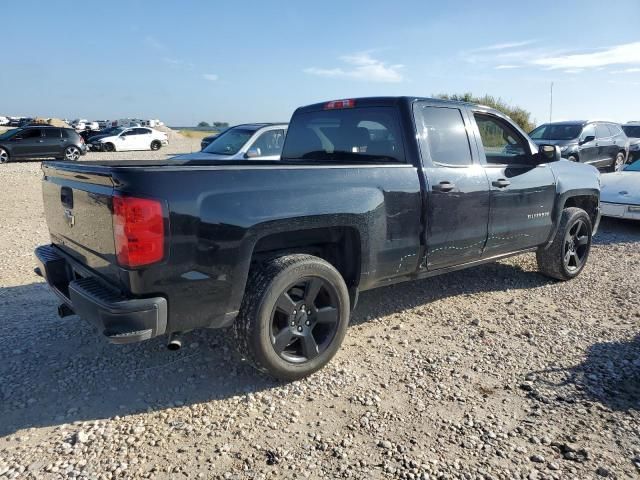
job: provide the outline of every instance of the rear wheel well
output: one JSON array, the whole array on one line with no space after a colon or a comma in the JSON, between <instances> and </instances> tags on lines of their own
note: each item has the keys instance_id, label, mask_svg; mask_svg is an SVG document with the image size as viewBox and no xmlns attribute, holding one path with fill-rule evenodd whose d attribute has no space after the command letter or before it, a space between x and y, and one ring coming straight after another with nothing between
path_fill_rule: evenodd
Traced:
<instances>
[{"instance_id":1,"label":"rear wheel well","mask_svg":"<svg viewBox=\"0 0 640 480\"><path fill-rule=\"evenodd\" d=\"M576 207L586 211L589 216L593 227L595 224L597 217L598 200L597 197L588 195L580 195L578 196L570 197L565 201L564 208Z\"/></svg>"},{"instance_id":2,"label":"rear wheel well","mask_svg":"<svg viewBox=\"0 0 640 480\"><path fill-rule=\"evenodd\" d=\"M277 233L263 237L255 245L252 257L252 267L270 258L293 253L304 253L316 256L325 260L333 265L341 274L350 290L355 290L359 282L361 260L360 243L360 237L358 232L355 228L347 227L329 227L327 228L309 229Z\"/></svg>"}]
</instances>

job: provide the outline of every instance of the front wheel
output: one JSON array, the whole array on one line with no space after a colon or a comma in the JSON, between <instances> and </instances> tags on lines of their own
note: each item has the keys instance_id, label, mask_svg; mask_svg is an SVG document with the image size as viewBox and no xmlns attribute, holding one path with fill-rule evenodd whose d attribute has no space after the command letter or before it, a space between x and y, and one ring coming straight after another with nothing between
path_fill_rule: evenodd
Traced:
<instances>
[{"instance_id":1,"label":"front wheel","mask_svg":"<svg viewBox=\"0 0 640 480\"><path fill-rule=\"evenodd\" d=\"M536 254L539 271L548 276L560 280L569 280L576 277L582 270L586 264L590 250L592 238L592 224L589 216L583 209L573 207L563 209L557 231L551 245L547 247L539 247Z\"/></svg>"},{"instance_id":2,"label":"front wheel","mask_svg":"<svg viewBox=\"0 0 640 480\"><path fill-rule=\"evenodd\" d=\"M160 149L162 145L160 141L155 140L153 141L152 141L150 146L151 150L156 151Z\"/></svg>"},{"instance_id":3,"label":"front wheel","mask_svg":"<svg viewBox=\"0 0 640 480\"><path fill-rule=\"evenodd\" d=\"M273 259L253 268L246 286L246 291L238 318L234 321L233 332L238 352L254 367L281 380L291 381L310 375L327 364L338 350L346 333L350 311L349 294L345 283L339 272L325 260L310 255L294 254Z\"/></svg>"},{"instance_id":4,"label":"front wheel","mask_svg":"<svg viewBox=\"0 0 640 480\"><path fill-rule=\"evenodd\" d=\"M80 150L78 147L74 146L70 146L65 149L64 154L64 158L67 160L72 161L76 161L80 158L81 154Z\"/></svg>"},{"instance_id":5,"label":"front wheel","mask_svg":"<svg viewBox=\"0 0 640 480\"><path fill-rule=\"evenodd\" d=\"M575 155L570 155L566 158L570 161L574 162L578 162L578 157Z\"/></svg>"},{"instance_id":6,"label":"front wheel","mask_svg":"<svg viewBox=\"0 0 640 480\"><path fill-rule=\"evenodd\" d=\"M102 149L106 152L113 152L115 151L115 147L113 143L104 143Z\"/></svg>"},{"instance_id":7,"label":"front wheel","mask_svg":"<svg viewBox=\"0 0 640 480\"><path fill-rule=\"evenodd\" d=\"M9 156L8 152L4 148L0 148L0 164L4 164L9 162Z\"/></svg>"},{"instance_id":8,"label":"front wheel","mask_svg":"<svg viewBox=\"0 0 640 480\"><path fill-rule=\"evenodd\" d=\"M625 165L625 156L623 152L619 152L616 157L614 162L613 169L614 172L622 171Z\"/></svg>"}]
</instances>

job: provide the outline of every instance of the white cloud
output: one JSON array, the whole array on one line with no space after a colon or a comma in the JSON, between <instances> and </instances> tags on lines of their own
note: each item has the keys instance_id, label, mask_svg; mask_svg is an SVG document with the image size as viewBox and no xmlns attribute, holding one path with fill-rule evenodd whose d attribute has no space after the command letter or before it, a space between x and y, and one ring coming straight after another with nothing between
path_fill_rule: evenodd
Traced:
<instances>
[{"instance_id":1,"label":"white cloud","mask_svg":"<svg viewBox=\"0 0 640 480\"><path fill-rule=\"evenodd\" d=\"M368 53L361 53L357 54L341 56L339 59L347 65L344 67L326 68L312 67L307 68L303 71L309 74L327 77L338 78L350 78L375 82L380 82L393 83L402 82L404 78L400 71L404 66L399 64L389 65L373 57Z\"/></svg>"},{"instance_id":2,"label":"white cloud","mask_svg":"<svg viewBox=\"0 0 640 480\"><path fill-rule=\"evenodd\" d=\"M219 77L217 74L214 74L208 73L202 75L204 79L211 81L217 81Z\"/></svg>"},{"instance_id":3,"label":"white cloud","mask_svg":"<svg viewBox=\"0 0 640 480\"><path fill-rule=\"evenodd\" d=\"M620 70L611 71L610 73L615 74L619 74L636 73L640 73L640 67L635 67L631 68L628 68Z\"/></svg>"},{"instance_id":4,"label":"white cloud","mask_svg":"<svg viewBox=\"0 0 640 480\"><path fill-rule=\"evenodd\" d=\"M505 64L503 65L498 65L494 68L497 70L516 69L521 68L521 66L517 65L511 65Z\"/></svg>"},{"instance_id":5,"label":"white cloud","mask_svg":"<svg viewBox=\"0 0 640 480\"><path fill-rule=\"evenodd\" d=\"M550 69L581 69L602 67L614 65L640 65L640 42L632 42L634 43L623 44L599 50L595 52L542 57L535 59L530 63Z\"/></svg>"},{"instance_id":6,"label":"white cloud","mask_svg":"<svg viewBox=\"0 0 640 480\"><path fill-rule=\"evenodd\" d=\"M537 40L526 40L524 41L518 41L502 43L492 45L478 48L470 51L474 52L484 52L505 50L515 48L526 46L537 42Z\"/></svg>"}]
</instances>

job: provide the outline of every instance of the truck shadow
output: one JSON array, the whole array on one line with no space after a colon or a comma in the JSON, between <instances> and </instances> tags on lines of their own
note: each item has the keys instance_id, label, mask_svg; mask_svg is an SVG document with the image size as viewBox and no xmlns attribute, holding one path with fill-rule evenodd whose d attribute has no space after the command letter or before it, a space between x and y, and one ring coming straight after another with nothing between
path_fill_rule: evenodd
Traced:
<instances>
[{"instance_id":1,"label":"truck shadow","mask_svg":"<svg viewBox=\"0 0 640 480\"><path fill-rule=\"evenodd\" d=\"M532 395L539 395L535 387L540 387L542 394L550 394L558 400L571 403L582 402L595 402L611 410L624 412L632 410L640 412L640 333L633 338L625 341L617 341L597 343L590 346L587 351L584 361L573 367L564 369L560 368L549 369L533 373L537 376Z\"/></svg>"},{"instance_id":2,"label":"truck shadow","mask_svg":"<svg viewBox=\"0 0 640 480\"><path fill-rule=\"evenodd\" d=\"M185 336L182 349L177 352L167 351L165 337L137 344L120 346L108 344L86 323L76 316L59 319L55 313L58 302L44 282L0 289L0 405L0 437L26 428L66 424L78 421L96 420L207 402L270 389L282 384L256 372L236 357L229 336L225 331L205 330L191 332ZM544 277L501 262L465 271L364 293L352 319L353 323L358 323L449 296L485 291L535 287L549 282Z\"/></svg>"}]
</instances>

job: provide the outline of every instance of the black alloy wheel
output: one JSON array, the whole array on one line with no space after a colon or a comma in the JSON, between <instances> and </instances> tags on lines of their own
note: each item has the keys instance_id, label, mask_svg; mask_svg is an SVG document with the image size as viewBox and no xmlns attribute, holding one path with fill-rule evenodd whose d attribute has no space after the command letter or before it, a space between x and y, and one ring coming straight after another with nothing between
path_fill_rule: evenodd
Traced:
<instances>
[{"instance_id":1,"label":"black alloy wheel","mask_svg":"<svg viewBox=\"0 0 640 480\"><path fill-rule=\"evenodd\" d=\"M568 272L572 273L581 269L586 259L589 248L589 228L582 219L578 219L567 231L564 242L564 254L563 258L565 266Z\"/></svg>"},{"instance_id":2,"label":"black alloy wheel","mask_svg":"<svg viewBox=\"0 0 640 480\"><path fill-rule=\"evenodd\" d=\"M337 332L339 323L338 294L334 286L322 278L316 277L309 277L290 285L279 297L273 309L270 336L272 345L276 353L283 359L292 363L303 363L313 359L324 352L331 343Z\"/></svg>"}]
</instances>

